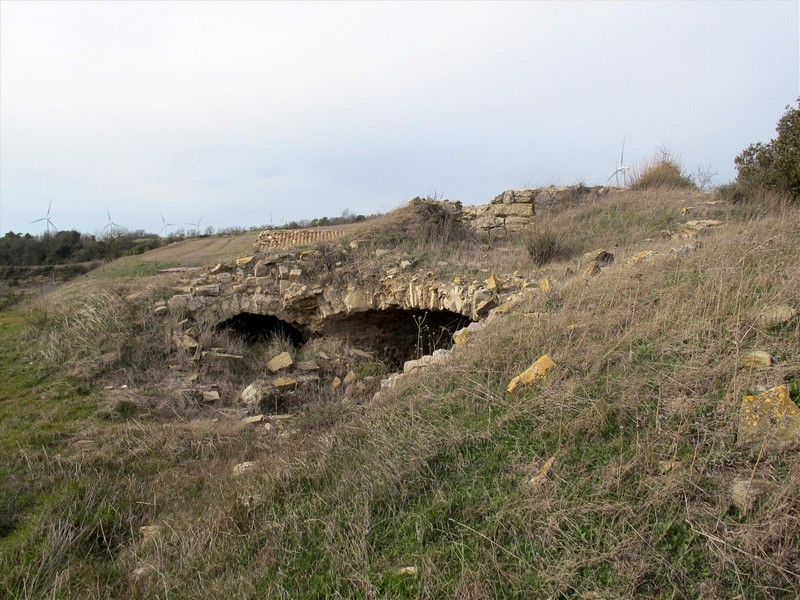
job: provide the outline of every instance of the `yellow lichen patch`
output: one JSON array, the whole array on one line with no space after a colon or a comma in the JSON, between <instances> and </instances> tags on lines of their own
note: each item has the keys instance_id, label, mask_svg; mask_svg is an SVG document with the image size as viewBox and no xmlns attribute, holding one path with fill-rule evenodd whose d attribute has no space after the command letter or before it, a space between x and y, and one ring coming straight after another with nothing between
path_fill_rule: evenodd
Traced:
<instances>
[{"instance_id":1,"label":"yellow lichen patch","mask_svg":"<svg viewBox=\"0 0 800 600\"><path fill-rule=\"evenodd\" d=\"M512 393L521 385L526 385L540 380L544 378L550 370L557 365L550 356L545 354L536 361L525 371L511 380L507 388L508 393Z\"/></svg>"},{"instance_id":2,"label":"yellow lichen patch","mask_svg":"<svg viewBox=\"0 0 800 600\"><path fill-rule=\"evenodd\" d=\"M658 253L654 251L641 251L637 253L629 259L628 258L627 265L632 266L652 258L656 256Z\"/></svg>"},{"instance_id":3,"label":"yellow lichen patch","mask_svg":"<svg viewBox=\"0 0 800 600\"><path fill-rule=\"evenodd\" d=\"M800 410L790 397L789 385L780 385L757 395L748 395L743 398L739 424L739 444L759 447L763 446L767 449L777 449L800 444Z\"/></svg>"}]
</instances>

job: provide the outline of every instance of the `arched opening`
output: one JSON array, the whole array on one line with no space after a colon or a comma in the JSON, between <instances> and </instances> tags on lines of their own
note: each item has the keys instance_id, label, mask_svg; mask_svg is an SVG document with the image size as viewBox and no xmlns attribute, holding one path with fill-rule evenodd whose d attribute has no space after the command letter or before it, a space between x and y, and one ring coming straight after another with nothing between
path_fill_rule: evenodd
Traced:
<instances>
[{"instance_id":1,"label":"arched opening","mask_svg":"<svg viewBox=\"0 0 800 600\"><path fill-rule=\"evenodd\" d=\"M333 317L326 320L322 335L335 335L352 345L374 353L376 357L396 368L400 368L405 361L415 359L422 355L429 354L438 349L446 349L451 348L453 332L472 323L468 317L451 311L398 310L372 310Z\"/></svg>"},{"instance_id":2,"label":"arched opening","mask_svg":"<svg viewBox=\"0 0 800 600\"><path fill-rule=\"evenodd\" d=\"M299 347L305 343L306 339L302 332L292 325L274 316L249 313L241 313L218 324L217 329L232 331L240 337L247 343L252 344L269 340L274 335L279 335L290 340L294 346Z\"/></svg>"}]
</instances>

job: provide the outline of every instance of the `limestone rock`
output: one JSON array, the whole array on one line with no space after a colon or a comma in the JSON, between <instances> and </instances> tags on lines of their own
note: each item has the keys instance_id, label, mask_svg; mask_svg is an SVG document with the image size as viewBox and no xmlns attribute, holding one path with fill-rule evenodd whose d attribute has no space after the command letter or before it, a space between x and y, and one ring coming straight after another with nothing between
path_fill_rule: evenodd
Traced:
<instances>
[{"instance_id":1,"label":"limestone rock","mask_svg":"<svg viewBox=\"0 0 800 600\"><path fill-rule=\"evenodd\" d=\"M194 287L192 291L194 296L198 296L202 297L209 296L219 296L220 292L220 286L216 284L211 284L207 285L201 285Z\"/></svg>"},{"instance_id":2,"label":"limestone rock","mask_svg":"<svg viewBox=\"0 0 800 600\"><path fill-rule=\"evenodd\" d=\"M147 542L155 539L161 535L162 529L161 525L147 525L145 526L141 526L139 529L142 536L142 541L146 543Z\"/></svg>"},{"instance_id":3,"label":"limestone rock","mask_svg":"<svg viewBox=\"0 0 800 600\"><path fill-rule=\"evenodd\" d=\"M232 470L232 474L235 479L247 473L252 471L256 468L257 464L255 461L245 461L247 462L240 463L233 466Z\"/></svg>"},{"instance_id":4,"label":"limestone rock","mask_svg":"<svg viewBox=\"0 0 800 600\"><path fill-rule=\"evenodd\" d=\"M387 249L377 249L375 252L375 256L379 258L387 255L391 253L391 251Z\"/></svg>"},{"instance_id":5,"label":"limestone rock","mask_svg":"<svg viewBox=\"0 0 800 600\"><path fill-rule=\"evenodd\" d=\"M525 371L512 379L507 388L508 393L512 393L521 385L526 385L543 379L556 365L552 358L546 353L536 361Z\"/></svg>"},{"instance_id":6,"label":"limestone rock","mask_svg":"<svg viewBox=\"0 0 800 600\"><path fill-rule=\"evenodd\" d=\"M297 362L295 366L296 370L306 372L319 371L320 369L319 365L315 362L311 361L301 361Z\"/></svg>"},{"instance_id":7,"label":"limestone rock","mask_svg":"<svg viewBox=\"0 0 800 600\"><path fill-rule=\"evenodd\" d=\"M491 291L485 288L479 288L474 294L472 300L472 313L477 318L484 318L493 309L497 307L497 300L495 294Z\"/></svg>"},{"instance_id":8,"label":"limestone rock","mask_svg":"<svg viewBox=\"0 0 800 600\"><path fill-rule=\"evenodd\" d=\"M264 414L258 414L260 415L249 416L242 419L241 423L245 425L257 424L263 422L264 418Z\"/></svg>"},{"instance_id":9,"label":"limestone rock","mask_svg":"<svg viewBox=\"0 0 800 600\"><path fill-rule=\"evenodd\" d=\"M710 230L724 225L721 221L715 220L692 220L683 224L673 236L673 238L680 239L690 239L706 233Z\"/></svg>"},{"instance_id":10,"label":"limestone rock","mask_svg":"<svg viewBox=\"0 0 800 600\"><path fill-rule=\"evenodd\" d=\"M626 261L627 266L633 266L643 262L652 262L652 260L658 253L658 252L646 250L638 252Z\"/></svg>"},{"instance_id":11,"label":"limestone rock","mask_svg":"<svg viewBox=\"0 0 800 600\"><path fill-rule=\"evenodd\" d=\"M235 262L238 267L242 267L252 262L255 257L255 256L251 255L249 256L245 256L237 258Z\"/></svg>"},{"instance_id":12,"label":"limestone rock","mask_svg":"<svg viewBox=\"0 0 800 600\"><path fill-rule=\"evenodd\" d=\"M289 271L289 278L295 280L299 279L302 275L302 269L298 268L294 268Z\"/></svg>"},{"instance_id":13,"label":"limestone rock","mask_svg":"<svg viewBox=\"0 0 800 600\"><path fill-rule=\"evenodd\" d=\"M738 432L738 444L757 449L764 448L770 450L775 450L800 445L800 408L791 400L789 385L779 385L756 396L750 395L744 397L741 408Z\"/></svg>"},{"instance_id":14,"label":"limestone rock","mask_svg":"<svg viewBox=\"0 0 800 600\"><path fill-rule=\"evenodd\" d=\"M798 313L793 307L788 305L777 305L764 308L757 318L757 324L764 327L772 327L785 324L791 320Z\"/></svg>"},{"instance_id":15,"label":"limestone rock","mask_svg":"<svg viewBox=\"0 0 800 600\"><path fill-rule=\"evenodd\" d=\"M738 478L733 481L730 492L732 503L744 514L750 512L756 504L760 502L767 496L777 488L776 483L761 479Z\"/></svg>"},{"instance_id":16,"label":"limestone rock","mask_svg":"<svg viewBox=\"0 0 800 600\"><path fill-rule=\"evenodd\" d=\"M154 315L157 316L163 316L167 314L168 314L169 310L165 303L164 305L156 306L154 310Z\"/></svg>"},{"instance_id":17,"label":"limestone rock","mask_svg":"<svg viewBox=\"0 0 800 600\"><path fill-rule=\"evenodd\" d=\"M331 390L335 390L339 388L342 384L342 380L337 376L332 381L330 386Z\"/></svg>"},{"instance_id":18,"label":"limestone rock","mask_svg":"<svg viewBox=\"0 0 800 600\"><path fill-rule=\"evenodd\" d=\"M412 265L411 261L406 260L404 260L400 262L399 266L400 270L404 271L409 269Z\"/></svg>"},{"instance_id":19,"label":"limestone rock","mask_svg":"<svg viewBox=\"0 0 800 600\"><path fill-rule=\"evenodd\" d=\"M543 486L546 481L548 474L555 462L555 454L549 458L533 477L528 480L528 487L532 490L537 490Z\"/></svg>"},{"instance_id":20,"label":"limestone rock","mask_svg":"<svg viewBox=\"0 0 800 600\"><path fill-rule=\"evenodd\" d=\"M204 402L218 402L220 399L220 395L219 391L215 390L208 390L206 391L202 391L202 398Z\"/></svg>"},{"instance_id":21,"label":"limestone rock","mask_svg":"<svg viewBox=\"0 0 800 600\"><path fill-rule=\"evenodd\" d=\"M273 385L277 390L282 392L294 390L297 386L298 382L297 380L291 377L278 377L273 380Z\"/></svg>"},{"instance_id":22,"label":"limestone rock","mask_svg":"<svg viewBox=\"0 0 800 600\"><path fill-rule=\"evenodd\" d=\"M475 322L464 328L460 329L453 334L453 342L457 345L461 345L465 344L469 341L473 334L483 329L483 325L479 322Z\"/></svg>"},{"instance_id":23,"label":"limestone rock","mask_svg":"<svg viewBox=\"0 0 800 600\"><path fill-rule=\"evenodd\" d=\"M491 273L486 281L486 286L488 290L495 291L499 291L501 287L501 283L500 282L494 273Z\"/></svg>"},{"instance_id":24,"label":"limestone rock","mask_svg":"<svg viewBox=\"0 0 800 600\"><path fill-rule=\"evenodd\" d=\"M682 470L683 466L679 461L673 460L664 460L659 462L659 475L665 475L669 473L676 473L681 470Z\"/></svg>"},{"instance_id":25,"label":"limestone rock","mask_svg":"<svg viewBox=\"0 0 800 600\"><path fill-rule=\"evenodd\" d=\"M240 400L247 408L248 412L252 415L261 413L263 404L270 399L273 393L272 385L271 387L268 382L259 380L252 383L245 388L240 395Z\"/></svg>"},{"instance_id":26,"label":"limestone rock","mask_svg":"<svg viewBox=\"0 0 800 600\"><path fill-rule=\"evenodd\" d=\"M357 378L355 373L352 370L348 372L343 381L344 386L349 386L355 382Z\"/></svg>"},{"instance_id":27,"label":"limestone rock","mask_svg":"<svg viewBox=\"0 0 800 600\"><path fill-rule=\"evenodd\" d=\"M282 352L269 360L266 366L269 371L273 373L276 373L282 370L287 369L292 366L294 362L291 356L288 352Z\"/></svg>"},{"instance_id":28,"label":"limestone rock","mask_svg":"<svg viewBox=\"0 0 800 600\"><path fill-rule=\"evenodd\" d=\"M740 361L740 366L747 368L765 368L771 366L772 362L772 356L768 353L764 351L754 351L745 355Z\"/></svg>"}]
</instances>

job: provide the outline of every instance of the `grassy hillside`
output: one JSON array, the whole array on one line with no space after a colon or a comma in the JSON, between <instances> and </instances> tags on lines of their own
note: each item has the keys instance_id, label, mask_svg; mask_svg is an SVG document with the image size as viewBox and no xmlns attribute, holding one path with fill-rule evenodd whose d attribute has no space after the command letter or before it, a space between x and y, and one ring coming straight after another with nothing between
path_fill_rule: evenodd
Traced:
<instances>
[{"instance_id":1,"label":"grassy hillside","mask_svg":"<svg viewBox=\"0 0 800 600\"><path fill-rule=\"evenodd\" d=\"M800 375L800 319L763 325L758 317L777 303L800 308L800 210L796 207L710 204L686 191L626 193L555 215L540 225L553 233L560 247L557 260L537 268L527 254L530 239L516 239L489 250L477 243L450 250L407 243L421 265L476 260L498 272L518 269L551 281L550 291L535 290L514 312L495 319L439 368L408 376L374 400L321 396L279 427L247 426L214 410L137 410L146 399L155 407L167 382L180 376L155 321L136 302L134 291L150 302L170 286L169 278L103 292L117 315L113 320L96 305L76 320L88 341L71 358L55 360L58 336L66 335L57 307L45 305L4 313L0 319L0 494L0 591L10 598L445 598L795 598L800 591L800 464L796 448L780 451L740 445L737 435L742 397L763 387L789 384L795 403ZM729 488L736 477L769 480L770 492L746 512L733 505ZM558 365L544 380L508 394L508 381L545 353ZM581 276L576 257L599 246L616 253L616 262L588 280ZM669 237L685 220L712 217L725 222L695 243ZM124 336L108 371L79 369L104 362L90 350L102 332L107 337ZM742 366L742 356L755 349L771 353L775 363L765 370ZM231 467L246 460L257 466L236 478Z\"/></svg>"}]
</instances>

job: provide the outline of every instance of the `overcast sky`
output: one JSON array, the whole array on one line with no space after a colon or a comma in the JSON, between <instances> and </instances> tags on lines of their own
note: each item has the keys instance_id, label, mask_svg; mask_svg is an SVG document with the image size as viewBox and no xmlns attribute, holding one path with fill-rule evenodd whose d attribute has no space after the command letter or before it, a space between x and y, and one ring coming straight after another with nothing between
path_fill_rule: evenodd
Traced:
<instances>
[{"instance_id":1,"label":"overcast sky","mask_svg":"<svg viewBox=\"0 0 800 600\"><path fill-rule=\"evenodd\" d=\"M717 172L717 183L735 178L734 157L751 142L771 140L783 109L800 95L800 2L443 3L20 2L0 1L0 231L43 231L40 219L52 199L51 219L58 228L97 232L107 223L106 208L117 224L158 232L162 217L183 227L204 215L202 226L258 225L319 216L386 211L417 195L437 194L469 204L483 204L505 189L581 182L603 185L614 170L626 134L625 160L630 164L651 157L660 145L673 150L690 171L701 165Z\"/></svg>"}]
</instances>

